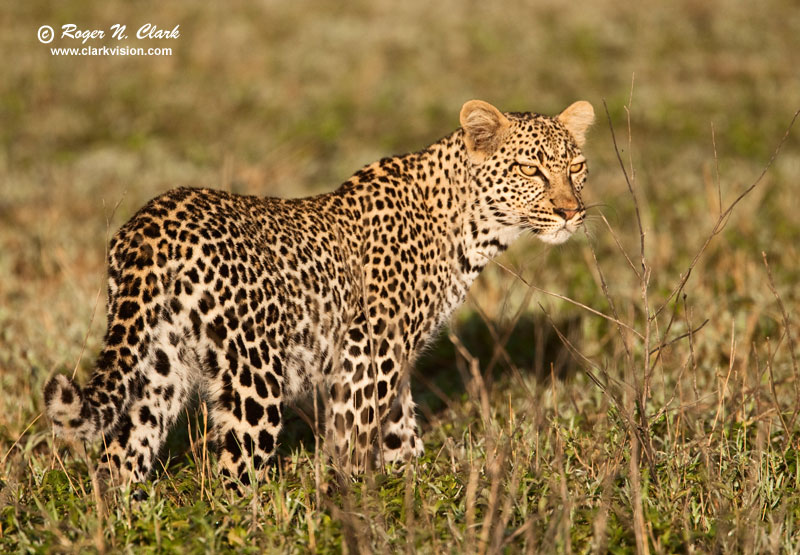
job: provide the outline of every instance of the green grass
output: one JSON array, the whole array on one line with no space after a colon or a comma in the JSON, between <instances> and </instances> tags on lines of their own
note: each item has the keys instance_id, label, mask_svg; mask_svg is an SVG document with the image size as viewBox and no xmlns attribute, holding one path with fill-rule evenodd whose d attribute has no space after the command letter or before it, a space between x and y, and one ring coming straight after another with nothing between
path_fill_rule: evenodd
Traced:
<instances>
[{"instance_id":1,"label":"green grass","mask_svg":"<svg viewBox=\"0 0 800 555\"><path fill-rule=\"evenodd\" d=\"M741 3L719 0L621 4L606 0L587 6L548 2L463 3L459 2L253 3L242 0L218 6L150 3L12 3L0 9L4 58L0 78L0 551L220 551L621 552L795 552L800 550L800 373L798 369L800 129L791 131L779 156L698 259L681 294L670 298L725 207L757 180L800 104L800 20L790 0ZM586 232L556 249L525 238L480 276L465 306L419 364L414 378L426 455L404 472L375 473L329 489L326 462L301 416L290 417L271 481L239 497L220 488L212 454L204 453L202 417L191 411L174 434L142 503L119 490L98 507L89 476L99 446L86 458L53 439L42 414L41 387L54 372L72 372L85 381L104 332L104 260L107 237L153 195L178 185L211 186L249 194L297 196L331 190L361 166L382 156L421 148L454 129L462 102L480 97L504 109L556 113L576 99L591 100L599 116L585 149L592 170L585 200L595 205ZM122 23L134 28L148 21L182 31L170 58L54 57L34 37L39 26L73 23L90 28ZM642 293L640 239L636 210L613 146L604 101L637 197L645 236L646 298ZM557 293L620 321L621 325L541 290Z\"/></svg>"}]
</instances>

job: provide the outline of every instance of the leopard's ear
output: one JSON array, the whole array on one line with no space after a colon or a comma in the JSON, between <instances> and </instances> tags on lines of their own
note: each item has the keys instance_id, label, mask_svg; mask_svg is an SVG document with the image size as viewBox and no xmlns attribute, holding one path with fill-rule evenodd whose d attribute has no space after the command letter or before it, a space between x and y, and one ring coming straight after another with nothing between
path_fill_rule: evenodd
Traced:
<instances>
[{"instance_id":1,"label":"leopard's ear","mask_svg":"<svg viewBox=\"0 0 800 555\"><path fill-rule=\"evenodd\" d=\"M569 106L557 116L558 121L569 131L579 146L583 146L586 138L586 132L590 125L594 122L595 116L592 105L586 101L577 101Z\"/></svg>"},{"instance_id":2,"label":"leopard's ear","mask_svg":"<svg viewBox=\"0 0 800 555\"><path fill-rule=\"evenodd\" d=\"M466 146L470 161L474 164L480 164L493 153L503 143L511 123L497 108L486 102L479 100L470 100L463 105L460 114L460 122L463 129Z\"/></svg>"}]
</instances>

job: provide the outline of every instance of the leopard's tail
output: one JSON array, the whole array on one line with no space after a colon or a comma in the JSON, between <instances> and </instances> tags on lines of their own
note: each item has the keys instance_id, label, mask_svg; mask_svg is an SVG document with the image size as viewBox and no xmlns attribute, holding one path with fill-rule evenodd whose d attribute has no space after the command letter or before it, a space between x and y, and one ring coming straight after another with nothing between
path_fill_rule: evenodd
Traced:
<instances>
[{"instance_id":1,"label":"leopard's tail","mask_svg":"<svg viewBox=\"0 0 800 555\"><path fill-rule=\"evenodd\" d=\"M101 427L100 411L93 407L74 380L64 374L57 374L46 385L44 391L44 397L46 408L46 413L52 424L57 435L70 439L92 440L98 437Z\"/></svg>"},{"instance_id":2,"label":"leopard's tail","mask_svg":"<svg viewBox=\"0 0 800 555\"><path fill-rule=\"evenodd\" d=\"M103 348L98 355L89 381L83 388L67 375L55 375L43 389L46 412L57 434L63 438L91 441L111 433L125 423L131 403L142 396L147 379L144 374L147 370L151 347L158 333L158 327L163 315L169 316L163 308L167 300L166 286L169 269L166 262L166 247L159 245L158 238L137 231L153 221L148 212L160 208L153 203L172 200L165 195L163 199L154 199L115 234L109 245L108 264L108 325Z\"/></svg>"},{"instance_id":3,"label":"leopard's tail","mask_svg":"<svg viewBox=\"0 0 800 555\"><path fill-rule=\"evenodd\" d=\"M135 294L138 287L142 290L138 298L114 284L116 273L112 271L109 283L109 323L103 347L96 360L90 380L84 387L80 387L72 378L62 374L55 375L44 387L44 397L46 413L53 425L56 434L67 439L92 441L116 429L124 417L130 404L141 395L144 380L141 365L142 356L147 354L151 335L139 333L136 321L141 319L142 325L153 303L161 302L161 295L154 291L155 285L140 287L134 278L130 280ZM150 295L151 305L147 306L140 295Z\"/></svg>"},{"instance_id":4,"label":"leopard's tail","mask_svg":"<svg viewBox=\"0 0 800 555\"><path fill-rule=\"evenodd\" d=\"M105 346L97 358L90 381L82 388L69 376L57 373L44 387L45 409L57 435L67 439L92 441L116 429L132 401L141 396L143 380L139 364L140 358L138 351L130 348L130 343L123 345L123 329L129 343L133 332L121 324L120 311L128 310L123 306L121 310L112 292L110 299L109 327L105 340ZM146 352L149 339L135 339Z\"/></svg>"}]
</instances>

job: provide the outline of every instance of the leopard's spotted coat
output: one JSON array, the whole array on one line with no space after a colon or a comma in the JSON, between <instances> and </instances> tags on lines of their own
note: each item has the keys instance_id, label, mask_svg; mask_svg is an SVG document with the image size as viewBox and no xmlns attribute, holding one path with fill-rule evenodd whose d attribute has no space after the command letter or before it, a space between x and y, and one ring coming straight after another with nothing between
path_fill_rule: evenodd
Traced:
<instances>
[{"instance_id":1,"label":"leopard's spotted coat","mask_svg":"<svg viewBox=\"0 0 800 555\"><path fill-rule=\"evenodd\" d=\"M409 386L409 369L421 349L465 297L468 287L486 264L526 229L552 244L566 240L582 222L585 214L580 192L588 172L580 148L595 114L587 102L577 102L556 117L525 113L502 113L483 101L468 101L461 110L461 128L422 151L384 159L363 168L331 194L296 200L250 197L203 189L174 189L152 200L113 236L108 259L108 330L90 382L82 389L66 376L56 375L45 387L46 410L58 434L82 439L107 438L103 470L120 482L146 480L170 428L195 388L207 399L222 471L247 483L250 469L261 470L276 448L284 404L319 387L326 394L326 439L337 461L353 471L365 467L375 455L377 430L381 428L384 461L404 459L422 453Z\"/></svg>"}]
</instances>

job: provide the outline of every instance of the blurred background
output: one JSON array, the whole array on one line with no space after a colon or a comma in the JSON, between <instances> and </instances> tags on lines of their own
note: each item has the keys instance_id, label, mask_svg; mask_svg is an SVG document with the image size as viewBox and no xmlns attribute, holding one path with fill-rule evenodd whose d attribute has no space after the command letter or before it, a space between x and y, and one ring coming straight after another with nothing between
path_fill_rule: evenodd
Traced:
<instances>
[{"instance_id":1,"label":"blurred background","mask_svg":"<svg viewBox=\"0 0 800 555\"><path fill-rule=\"evenodd\" d=\"M291 197L332 190L363 165L384 156L420 149L457 128L461 103L479 97L505 110L555 114L577 99L590 100L599 116L584 150L592 170L585 201L600 204L587 225L587 233L556 249L525 239L501 259L532 283L607 312L608 308L588 246L592 245L622 312L635 316L638 283L598 213L605 215L630 257L638 254L639 236L632 202L612 144L606 105L626 166L633 168L653 273L650 289L662 299L675 285L712 228L721 208L757 179L800 104L800 10L793 0L750 2L699 0L576 3L551 0L522 2L356 0L351 2L234 0L223 4L182 2L10 2L0 8L0 272L0 439L4 452L41 410L41 386L52 372L74 368L87 342L78 377L84 380L102 340L104 325L105 246L110 235L150 197L175 186L217 187L239 193ZM715 368L727 366L732 331L744 345L779 332L780 318L765 280L761 251L766 252L788 312L797 315L800 230L800 133L796 128L764 179L739 208L694 271L687 290L694 321L711 320L697 344L698 370L713 383ZM575 318L583 349L614 366L614 328L567 303L539 294L525 298L526 287L499 267L490 267L472 290L470 303L454 320L466 323L476 311L489 320L504 319L525 301L524 311L540 313L539 303L561 318ZM49 47L80 46L58 38L46 46L35 38L39 26L73 23L82 29L107 29L115 23L127 24L129 34L148 21L165 30L180 25L179 39L141 41L141 46L172 47L171 57L53 57ZM665 357L665 374L677 373L683 360ZM94 46L117 44L109 38L88 43ZM33 430L47 429L40 419Z\"/></svg>"}]
</instances>

